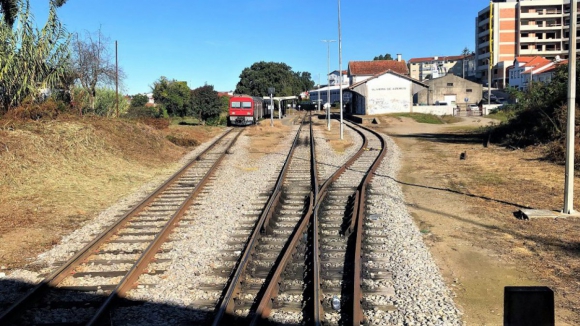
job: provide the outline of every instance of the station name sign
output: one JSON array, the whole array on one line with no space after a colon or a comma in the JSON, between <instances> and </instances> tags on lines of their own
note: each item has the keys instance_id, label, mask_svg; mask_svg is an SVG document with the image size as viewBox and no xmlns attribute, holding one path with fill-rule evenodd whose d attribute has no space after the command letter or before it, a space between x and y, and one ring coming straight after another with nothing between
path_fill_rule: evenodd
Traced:
<instances>
[{"instance_id":1,"label":"station name sign","mask_svg":"<svg viewBox=\"0 0 580 326\"><path fill-rule=\"evenodd\" d=\"M407 90L407 87L388 87L384 88L376 88L370 89L373 91L392 91L403 90Z\"/></svg>"}]
</instances>

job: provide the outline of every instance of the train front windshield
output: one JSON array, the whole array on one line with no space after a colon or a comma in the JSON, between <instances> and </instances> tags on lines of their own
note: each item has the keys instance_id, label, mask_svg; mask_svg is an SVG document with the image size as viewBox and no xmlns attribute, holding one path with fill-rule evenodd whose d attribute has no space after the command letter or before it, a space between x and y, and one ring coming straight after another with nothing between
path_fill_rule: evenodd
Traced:
<instances>
[{"instance_id":1,"label":"train front windshield","mask_svg":"<svg viewBox=\"0 0 580 326\"><path fill-rule=\"evenodd\" d=\"M252 103L250 102L242 102L234 101L232 102L231 103L231 108L238 109L251 109L252 107Z\"/></svg>"}]
</instances>

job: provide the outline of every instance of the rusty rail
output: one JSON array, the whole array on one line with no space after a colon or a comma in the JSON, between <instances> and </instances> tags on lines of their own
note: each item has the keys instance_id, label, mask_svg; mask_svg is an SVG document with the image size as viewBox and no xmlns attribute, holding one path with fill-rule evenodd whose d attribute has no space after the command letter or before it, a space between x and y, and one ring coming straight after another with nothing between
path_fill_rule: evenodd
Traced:
<instances>
[{"instance_id":1,"label":"rusty rail","mask_svg":"<svg viewBox=\"0 0 580 326\"><path fill-rule=\"evenodd\" d=\"M125 226L131 216L133 216L144 210L156 197L170 186L172 182L181 176L196 162L198 158L205 154L215 147L215 145L235 129L230 129L217 139L206 149L173 175L165 182L156 189L152 194L145 198L132 209L126 213L114 224L98 236L91 242L84 247L59 268L52 273L11 306L0 316L0 324L6 323L16 317L28 307L50 287L54 287L66 277L70 274L99 247L106 242L121 229Z\"/></svg>"},{"instance_id":2,"label":"rusty rail","mask_svg":"<svg viewBox=\"0 0 580 326\"><path fill-rule=\"evenodd\" d=\"M359 125L359 127L364 129L374 134L381 142L381 151L370 168L365 174L357 192L354 205L355 209L353 213L352 223L356 222L355 246L353 282L353 304L351 313L353 318L352 323L353 326L358 326L362 324L364 320L364 316L362 304L363 295L361 283L362 277L362 249L363 225L365 216L366 196L366 189L387 152L384 139L380 134L368 128Z\"/></svg>"},{"instance_id":3,"label":"rusty rail","mask_svg":"<svg viewBox=\"0 0 580 326\"><path fill-rule=\"evenodd\" d=\"M274 212L274 208L278 205L282 191L282 185L288 171L303 125L301 124L297 132L287 158L279 175L273 191L257 223L238 261L237 268L226 287L224 296L216 308L215 315L212 325L217 326L224 322L226 315L233 315L235 303L235 299L239 293L245 276L247 266L251 259L251 256L254 251L262 232L265 230Z\"/></svg>"},{"instance_id":4,"label":"rusty rail","mask_svg":"<svg viewBox=\"0 0 580 326\"><path fill-rule=\"evenodd\" d=\"M363 133L353 128L356 131L362 136L364 140L362 145L358 152L342 166L328 179L319 187L317 181L310 199L311 205L307 213L296 227L282 256L280 263L276 268L266 290L263 295L253 317L250 325L257 325L264 320L268 318L272 307L272 299L278 294L281 276L287 265L292 260L292 254L296 248L302 235L305 231L309 223L313 223L313 256L316 260L313 264L313 288L311 293L313 306L311 307L312 313L311 319L315 325L321 325L324 318L324 314L322 304L323 292L321 286L319 252L319 235L317 214L319 205L327 194L326 188L335 180L361 156L364 149L369 143ZM315 180L317 180L317 172L313 132L311 134L311 153L312 163L311 172Z\"/></svg>"},{"instance_id":5,"label":"rusty rail","mask_svg":"<svg viewBox=\"0 0 580 326\"><path fill-rule=\"evenodd\" d=\"M154 258L161 246L166 241L185 213L190 207L192 203L209 179L215 172L224 158L227 152L233 145L242 132L239 132L209 170L199 183L195 187L184 203L182 203L177 212L173 214L169 221L146 249L133 267L129 271L119 284L97 311L87 326L97 325L108 317L108 313L113 306L117 299L125 297L126 293L133 288L136 284L140 275L145 273L149 264Z\"/></svg>"}]
</instances>

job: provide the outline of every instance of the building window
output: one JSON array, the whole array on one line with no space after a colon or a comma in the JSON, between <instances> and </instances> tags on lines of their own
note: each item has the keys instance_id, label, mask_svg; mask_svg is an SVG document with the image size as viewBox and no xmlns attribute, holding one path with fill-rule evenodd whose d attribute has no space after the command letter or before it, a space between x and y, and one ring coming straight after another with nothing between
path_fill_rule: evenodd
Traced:
<instances>
[{"instance_id":1,"label":"building window","mask_svg":"<svg viewBox=\"0 0 580 326\"><path fill-rule=\"evenodd\" d=\"M453 87L453 83L447 83L448 88L449 87Z\"/></svg>"},{"instance_id":2,"label":"building window","mask_svg":"<svg viewBox=\"0 0 580 326\"><path fill-rule=\"evenodd\" d=\"M468 93L472 92L472 89L466 89L467 94Z\"/></svg>"},{"instance_id":3,"label":"building window","mask_svg":"<svg viewBox=\"0 0 580 326\"><path fill-rule=\"evenodd\" d=\"M498 75L496 74L498 74L498 69L494 69L494 74Z\"/></svg>"},{"instance_id":4,"label":"building window","mask_svg":"<svg viewBox=\"0 0 580 326\"><path fill-rule=\"evenodd\" d=\"M522 45L521 48L522 50L526 50L530 47L527 45Z\"/></svg>"},{"instance_id":5,"label":"building window","mask_svg":"<svg viewBox=\"0 0 580 326\"><path fill-rule=\"evenodd\" d=\"M526 38L530 35L527 33L522 33L521 36L522 38Z\"/></svg>"}]
</instances>

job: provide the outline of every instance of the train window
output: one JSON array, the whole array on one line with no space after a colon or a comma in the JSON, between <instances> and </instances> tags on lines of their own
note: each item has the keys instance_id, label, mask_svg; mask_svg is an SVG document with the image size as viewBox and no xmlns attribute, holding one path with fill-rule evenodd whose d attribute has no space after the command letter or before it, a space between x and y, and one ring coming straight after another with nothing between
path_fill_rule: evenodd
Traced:
<instances>
[{"instance_id":1,"label":"train window","mask_svg":"<svg viewBox=\"0 0 580 326\"><path fill-rule=\"evenodd\" d=\"M238 102L231 102L231 107L234 108L240 108L241 106L240 104L242 103Z\"/></svg>"},{"instance_id":2,"label":"train window","mask_svg":"<svg viewBox=\"0 0 580 326\"><path fill-rule=\"evenodd\" d=\"M252 107L251 102L242 102L242 108L250 108Z\"/></svg>"}]
</instances>

